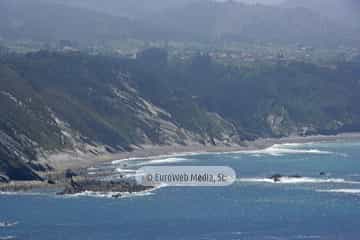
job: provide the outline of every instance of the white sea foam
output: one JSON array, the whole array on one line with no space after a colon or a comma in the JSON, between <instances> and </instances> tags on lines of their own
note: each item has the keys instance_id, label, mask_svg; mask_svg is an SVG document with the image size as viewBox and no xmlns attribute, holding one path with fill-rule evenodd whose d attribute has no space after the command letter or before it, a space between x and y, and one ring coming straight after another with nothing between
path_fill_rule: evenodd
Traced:
<instances>
[{"instance_id":1,"label":"white sea foam","mask_svg":"<svg viewBox=\"0 0 360 240\"><path fill-rule=\"evenodd\" d=\"M125 173L134 173L136 170L127 169L117 168L116 167L116 172Z\"/></svg>"},{"instance_id":2,"label":"white sea foam","mask_svg":"<svg viewBox=\"0 0 360 240\"><path fill-rule=\"evenodd\" d=\"M115 160L110 163L117 165L116 164L122 163L127 161L146 160L152 160L170 158L178 158L182 157L200 155L205 154L209 154L209 152L204 151L202 152L186 152L166 154L153 156L143 157L135 157L123 159ZM210 154L223 154L223 152L217 152L219 153L217 153L215 152Z\"/></svg>"},{"instance_id":3,"label":"white sea foam","mask_svg":"<svg viewBox=\"0 0 360 240\"><path fill-rule=\"evenodd\" d=\"M145 161L137 164L137 166L154 165L168 163L173 163L185 161L189 161L189 159L176 157L172 157L170 158L160 159Z\"/></svg>"},{"instance_id":4,"label":"white sea foam","mask_svg":"<svg viewBox=\"0 0 360 240\"><path fill-rule=\"evenodd\" d=\"M343 156L346 156L346 154L338 153L331 152L317 149L310 149L300 148L305 146L309 147L315 144L318 144L318 142L307 142L305 143L289 143L275 144L265 149L257 150L250 150L230 151L210 152L206 151L192 152L183 152L159 155L155 156L141 157L135 157L123 159L115 160L110 163L114 164L114 165L122 163L127 161L138 160L149 160L158 161L155 159L166 159L179 158L183 157L200 155L209 154L213 155L232 154L240 153L241 154L249 154L260 157L264 155L281 156L287 154L335 154Z\"/></svg>"},{"instance_id":5,"label":"white sea foam","mask_svg":"<svg viewBox=\"0 0 360 240\"><path fill-rule=\"evenodd\" d=\"M167 186L163 184L155 187L154 188L139 192L131 192L133 193L125 192L102 192L86 191L79 193L61 196L66 198L83 197L89 197L108 198L112 198L116 197L121 198L126 198L139 197L150 196L156 194L153 192L163 187Z\"/></svg>"},{"instance_id":6,"label":"white sea foam","mask_svg":"<svg viewBox=\"0 0 360 240\"><path fill-rule=\"evenodd\" d=\"M318 235L298 235L294 237L296 238L294 239L319 239L322 237Z\"/></svg>"},{"instance_id":7,"label":"white sea foam","mask_svg":"<svg viewBox=\"0 0 360 240\"><path fill-rule=\"evenodd\" d=\"M5 222L0 222L0 228L4 228L16 226L18 223L19 222L13 222L3 221Z\"/></svg>"},{"instance_id":8,"label":"white sea foam","mask_svg":"<svg viewBox=\"0 0 360 240\"><path fill-rule=\"evenodd\" d=\"M16 237L11 235L7 236L2 236L4 237L0 236L0 240L9 240L16 239Z\"/></svg>"},{"instance_id":9,"label":"white sea foam","mask_svg":"<svg viewBox=\"0 0 360 240\"><path fill-rule=\"evenodd\" d=\"M135 158L130 158L115 160L114 159L111 163L115 165L118 164L122 163L126 161L137 160L144 159L142 158L137 158L133 157Z\"/></svg>"},{"instance_id":10,"label":"white sea foam","mask_svg":"<svg viewBox=\"0 0 360 240\"><path fill-rule=\"evenodd\" d=\"M277 144L280 146L287 147L301 147L305 145L309 145L311 143L285 143L281 144Z\"/></svg>"},{"instance_id":11,"label":"white sea foam","mask_svg":"<svg viewBox=\"0 0 360 240\"><path fill-rule=\"evenodd\" d=\"M145 176L145 173L136 173L132 174L127 174L123 177L126 178L132 178L141 177Z\"/></svg>"},{"instance_id":12,"label":"white sea foam","mask_svg":"<svg viewBox=\"0 0 360 240\"><path fill-rule=\"evenodd\" d=\"M82 197L88 197L107 198L116 198L114 197L123 198L136 197L145 196L149 196L155 194L150 191L137 192L133 193L125 192L99 192L89 191L85 191L83 192L69 195L63 196L67 198Z\"/></svg>"},{"instance_id":13,"label":"white sea foam","mask_svg":"<svg viewBox=\"0 0 360 240\"><path fill-rule=\"evenodd\" d=\"M238 153L242 153L249 154L255 156L271 155L272 156L282 156L288 154L333 154L333 152L319 150L317 149L311 149L297 148L298 146L302 146L302 144L291 144L288 143L284 144L276 144L272 146L265 149L259 150L242 151Z\"/></svg>"},{"instance_id":14,"label":"white sea foam","mask_svg":"<svg viewBox=\"0 0 360 240\"><path fill-rule=\"evenodd\" d=\"M18 192L14 192L0 191L0 195L17 195L20 193Z\"/></svg>"},{"instance_id":15,"label":"white sea foam","mask_svg":"<svg viewBox=\"0 0 360 240\"><path fill-rule=\"evenodd\" d=\"M174 153L173 154L161 155L154 156L142 157L136 157L128 158L117 160L112 161L111 163L117 165L115 164L119 164L128 161L145 160L159 159L166 158L174 157L187 155L191 155L191 153L184 153L180 154Z\"/></svg>"},{"instance_id":16,"label":"white sea foam","mask_svg":"<svg viewBox=\"0 0 360 240\"><path fill-rule=\"evenodd\" d=\"M346 181L345 179L337 178L327 178L329 179L315 178L303 177L299 178L295 177L282 177L276 182L270 178L238 178L237 181L240 182L248 182L261 183L290 184L314 183L335 183L356 184L360 184L360 182L350 181Z\"/></svg>"},{"instance_id":17,"label":"white sea foam","mask_svg":"<svg viewBox=\"0 0 360 240\"><path fill-rule=\"evenodd\" d=\"M144 192L128 193L123 194L121 197L121 198L125 198L140 197L149 196L154 195L154 193L150 191L146 191Z\"/></svg>"},{"instance_id":18,"label":"white sea foam","mask_svg":"<svg viewBox=\"0 0 360 240\"><path fill-rule=\"evenodd\" d=\"M34 195L36 196L40 195L44 195L45 193L36 192L32 192L16 191L17 192L11 191L0 191L0 195Z\"/></svg>"},{"instance_id":19,"label":"white sea foam","mask_svg":"<svg viewBox=\"0 0 360 240\"><path fill-rule=\"evenodd\" d=\"M360 174L356 173L352 174L347 175L350 177L360 177Z\"/></svg>"},{"instance_id":20,"label":"white sea foam","mask_svg":"<svg viewBox=\"0 0 360 240\"><path fill-rule=\"evenodd\" d=\"M331 189L329 190L317 190L317 192L322 192L335 193L339 193L354 194L360 194L360 189Z\"/></svg>"}]
</instances>

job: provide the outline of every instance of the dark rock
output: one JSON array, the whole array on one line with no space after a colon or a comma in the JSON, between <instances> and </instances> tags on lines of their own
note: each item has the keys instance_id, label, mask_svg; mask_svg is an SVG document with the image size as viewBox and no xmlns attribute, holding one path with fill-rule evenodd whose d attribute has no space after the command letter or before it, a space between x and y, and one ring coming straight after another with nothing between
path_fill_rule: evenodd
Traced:
<instances>
[{"instance_id":1,"label":"dark rock","mask_svg":"<svg viewBox=\"0 0 360 240\"><path fill-rule=\"evenodd\" d=\"M106 151L110 153L116 153L116 149L113 148L109 146L105 146Z\"/></svg>"},{"instance_id":2,"label":"dark rock","mask_svg":"<svg viewBox=\"0 0 360 240\"><path fill-rule=\"evenodd\" d=\"M119 194L115 194L111 196L114 198L120 198L122 196L119 192Z\"/></svg>"},{"instance_id":3,"label":"dark rock","mask_svg":"<svg viewBox=\"0 0 360 240\"><path fill-rule=\"evenodd\" d=\"M80 193L85 191L100 192L128 192L130 193L143 191L152 188L141 185L135 184L131 184L125 181L103 181L91 179L86 179L75 181L71 178L68 184L62 192L58 193L60 195L73 194ZM114 197L120 197L120 194L114 194Z\"/></svg>"},{"instance_id":4,"label":"dark rock","mask_svg":"<svg viewBox=\"0 0 360 240\"><path fill-rule=\"evenodd\" d=\"M10 178L8 176L4 175L1 175L0 173L0 183L9 183L10 182Z\"/></svg>"},{"instance_id":5,"label":"dark rock","mask_svg":"<svg viewBox=\"0 0 360 240\"><path fill-rule=\"evenodd\" d=\"M271 176L270 179L274 180L274 182L279 182L280 180L283 176L280 174L275 174Z\"/></svg>"},{"instance_id":6,"label":"dark rock","mask_svg":"<svg viewBox=\"0 0 360 240\"><path fill-rule=\"evenodd\" d=\"M32 169L39 172L44 172L54 170L54 168L48 164L44 164L33 162L35 161L30 161L30 162L26 164Z\"/></svg>"},{"instance_id":7,"label":"dark rock","mask_svg":"<svg viewBox=\"0 0 360 240\"><path fill-rule=\"evenodd\" d=\"M79 174L76 174L73 170L69 169L67 169L64 174L66 179L72 178L77 176Z\"/></svg>"},{"instance_id":8,"label":"dark rock","mask_svg":"<svg viewBox=\"0 0 360 240\"><path fill-rule=\"evenodd\" d=\"M302 178L302 176L300 175L295 174L297 175L290 175L288 176L279 174L275 174L271 176L270 179L271 179L275 182L280 182L281 178L285 177L292 178Z\"/></svg>"},{"instance_id":9,"label":"dark rock","mask_svg":"<svg viewBox=\"0 0 360 240\"><path fill-rule=\"evenodd\" d=\"M47 181L48 184L53 185L57 183L53 180L49 179Z\"/></svg>"},{"instance_id":10,"label":"dark rock","mask_svg":"<svg viewBox=\"0 0 360 240\"><path fill-rule=\"evenodd\" d=\"M298 174L289 176L291 178L302 178L302 176L300 175L296 175Z\"/></svg>"}]
</instances>

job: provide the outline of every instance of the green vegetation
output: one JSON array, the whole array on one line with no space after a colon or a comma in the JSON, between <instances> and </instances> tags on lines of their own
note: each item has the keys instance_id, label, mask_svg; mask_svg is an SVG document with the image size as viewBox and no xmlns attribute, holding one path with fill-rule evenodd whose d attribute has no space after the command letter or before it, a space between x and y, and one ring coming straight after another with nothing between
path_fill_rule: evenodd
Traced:
<instances>
[{"instance_id":1,"label":"green vegetation","mask_svg":"<svg viewBox=\"0 0 360 240\"><path fill-rule=\"evenodd\" d=\"M78 53L67 54L42 51L25 55L7 55L0 60L0 170L10 175L15 179L27 179L34 175L30 169L46 170L47 166L41 167L36 165L37 156L45 151L49 151L78 148L77 143L93 145L105 145L110 151L131 151L134 145L149 144L157 145L182 144L197 142L210 145L219 144L239 144L243 140L250 140L261 137L277 137L290 135L327 134L360 130L360 111L357 105L360 100L360 74L358 61L338 63L331 68L300 62L281 62L245 67L224 65L212 60L208 55L199 54L188 60L179 60L169 56L165 50L153 48L138 54L137 60L114 57L94 56Z\"/></svg>"}]
</instances>

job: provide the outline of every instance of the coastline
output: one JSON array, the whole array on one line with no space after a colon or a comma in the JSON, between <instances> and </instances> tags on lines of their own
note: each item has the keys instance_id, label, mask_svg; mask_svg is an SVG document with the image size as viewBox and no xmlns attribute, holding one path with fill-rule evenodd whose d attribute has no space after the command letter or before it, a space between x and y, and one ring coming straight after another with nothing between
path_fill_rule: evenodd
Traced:
<instances>
[{"instance_id":1,"label":"coastline","mask_svg":"<svg viewBox=\"0 0 360 240\"><path fill-rule=\"evenodd\" d=\"M71 152L63 152L50 155L46 162L55 167L56 171L63 171L70 168L71 169L88 168L101 163L110 163L116 161L121 161L137 159L146 159L163 158L167 157L205 154L214 153L227 153L245 151L260 150L268 148L276 144L297 143L322 142L342 141L355 140L360 140L360 132L355 132L351 133L345 133L334 135L316 135L303 137L301 136L293 136L281 138L262 138L252 141L244 141L242 145L235 145L227 146L223 145L215 146L206 146L199 144L195 144L184 146L180 145L160 146L143 146L131 152L109 153L100 153L99 155L89 154L82 154Z\"/></svg>"},{"instance_id":2,"label":"coastline","mask_svg":"<svg viewBox=\"0 0 360 240\"><path fill-rule=\"evenodd\" d=\"M56 180L56 184L50 184L46 181L12 181L9 183L0 183L0 191L6 192L9 191L13 192L28 191L35 189L43 190L46 189L60 189L66 187L68 181L63 177L66 169L71 169L77 172L81 172L86 169L101 164L140 159L146 159L150 160L158 158L165 158L179 156L196 155L216 153L227 153L245 151L262 150L270 147L276 144L299 143L322 142L345 141L360 140L360 133L344 133L336 135L317 135L304 137L298 136L293 136L281 138L263 138L252 141L245 141L243 145L223 146L207 146L196 144L189 146L145 146L141 149L137 149L132 152L117 153L111 154L108 153L95 156L94 154L82 154L70 152L63 152L53 155L46 159L46 163L49 163L56 167L54 171L41 174L45 179L51 179L55 176Z\"/></svg>"}]
</instances>

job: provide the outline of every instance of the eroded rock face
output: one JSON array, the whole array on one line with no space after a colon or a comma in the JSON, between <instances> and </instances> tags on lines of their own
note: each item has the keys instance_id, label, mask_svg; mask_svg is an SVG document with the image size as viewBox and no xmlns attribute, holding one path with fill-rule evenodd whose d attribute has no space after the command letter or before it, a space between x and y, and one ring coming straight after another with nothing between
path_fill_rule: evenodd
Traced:
<instances>
[{"instance_id":1,"label":"eroded rock face","mask_svg":"<svg viewBox=\"0 0 360 240\"><path fill-rule=\"evenodd\" d=\"M260 137L281 137L293 134L306 135L326 132L332 134L341 131L355 131L360 129L360 114L356 104L360 98L352 77L339 81L332 80L332 84L328 85L326 79L330 72L301 64L280 65L276 68L256 70L256 75L252 69L231 69L211 61L210 56L198 56L188 62L166 62L166 57L153 51L132 60L81 54L67 54L42 51L25 55L18 55L4 59L0 63L0 170L12 179L21 180L30 180L39 179L35 172L50 170L46 163L46 157L52 154L87 154L96 156L101 154L131 151L142 146L195 145L221 145L232 146L240 144L242 140L254 140ZM345 72L353 72L358 66L349 66L338 72L331 72L343 78ZM345 92L352 93L347 95L338 92L339 87ZM161 59L161 64L153 59L154 55ZM325 96L315 102L313 96ZM314 89L310 97L307 89ZM330 101L334 97L342 101ZM251 80L252 76L256 76L257 81Z\"/></svg>"},{"instance_id":2,"label":"eroded rock face","mask_svg":"<svg viewBox=\"0 0 360 240\"><path fill-rule=\"evenodd\" d=\"M269 128L274 136L287 136L291 134L294 130L295 128L294 123L291 122L289 115L285 107L281 107L275 111L268 114L266 118L266 122Z\"/></svg>"},{"instance_id":3,"label":"eroded rock face","mask_svg":"<svg viewBox=\"0 0 360 240\"><path fill-rule=\"evenodd\" d=\"M33 146L25 144L22 144L18 142L4 132L0 131L0 172L3 177L3 182L11 179L14 180L41 180L41 178L26 164L32 157L28 149Z\"/></svg>"},{"instance_id":4,"label":"eroded rock face","mask_svg":"<svg viewBox=\"0 0 360 240\"><path fill-rule=\"evenodd\" d=\"M141 145L171 145L175 144L186 145L194 143L209 145L221 145L236 144L240 141L235 126L216 113L210 113L203 110L202 118L208 126L204 127L202 122L184 125L174 116L166 110L142 96L140 92L128 84L128 76L119 73L116 80L112 83L104 84L101 89L89 82L87 86L84 86L87 96L83 96L82 90L76 90L79 98L78 103L68 102L68 98L61 100L67 103L51 105L41 99L36 103L32 94L37 95L32 88L26 91L27 96L21 96L17 89L0 92L0 98L5 100L1 103L13 113L12 121L0 118L0 169L12 179L17 180L40 180L35 172L51 170L51 166L39 164L37 160L40 155L43 160L46 152L67 150L98 154L98 149L104 149L103 153L109 152L132 151L132 146ZM91 109L77 107L91 103ZM8 81L20 81L13 76L9 76ZM40 109L34 109L38 104ZM195 120L200 117L192 116ZM0 81L0 91L2 86Z\"/></svg>"}]
</instances>

